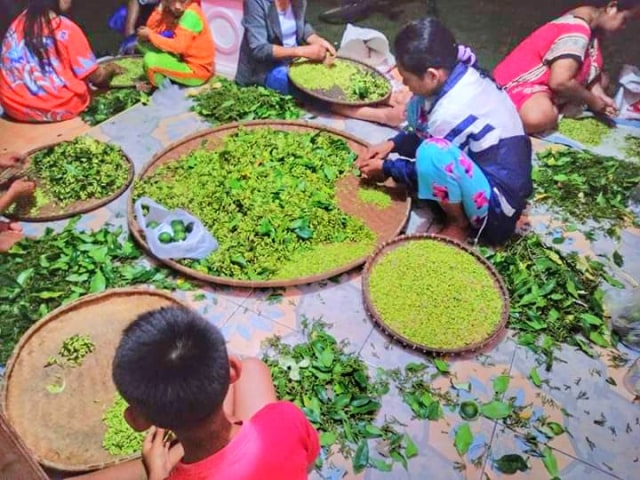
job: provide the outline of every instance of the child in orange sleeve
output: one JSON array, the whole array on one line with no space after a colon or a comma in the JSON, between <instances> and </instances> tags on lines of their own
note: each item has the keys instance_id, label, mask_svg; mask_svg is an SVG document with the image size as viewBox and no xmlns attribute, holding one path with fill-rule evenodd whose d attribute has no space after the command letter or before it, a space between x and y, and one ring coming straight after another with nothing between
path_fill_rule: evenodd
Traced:
<instances>
[{"instance_id":1,"label":"child in orange sleeve","mask_svg":"<svg viewBox=\"0 0 640 480\"><path fill-rule=\"evenodd\" d=\"M137 32L138 38L141 42L149 42L138 47L144 52L144 67L151 85L160 86L165 78L186 86L198 86L207 82L214 73L214 62L215 50L214 41L208 24L200 6L191 0L162 0L149 19L146 26L140 27Z\"/></svg>"}]
</instances>

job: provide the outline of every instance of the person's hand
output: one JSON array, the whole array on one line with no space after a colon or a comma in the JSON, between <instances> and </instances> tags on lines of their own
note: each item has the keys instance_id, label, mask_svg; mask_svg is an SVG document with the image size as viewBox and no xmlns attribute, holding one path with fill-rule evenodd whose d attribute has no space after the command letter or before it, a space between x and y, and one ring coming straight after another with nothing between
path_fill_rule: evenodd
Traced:
<instances>
[{"instance_id":1,"label":"person's hand","mask_svg":"<svg viewBox=\"0 0 640 480\"><path fill-rule=\"evenodd\" d=\"M606 95L601 95L601 98L605 104L605 107L603 111L604 114L610 117L614 117L618 115L618 109L614 99Z\"/></svg>"},{"instance_id":2,"label":"person's hand","mask_svg":"<svg viewBox=\"0 0 640 480\"><path fill-rule=\"evenodd\" d=\"M383 170L384 159L371 159L367 161L362 162L358 165L362 178L368 180L375 182L381 182L385 180L385 176Z\"/></svg>"},{"instance_id":3,"label":"person's hand","mask_svg":"<svg viewBox=\"0 0 640 480\"><path fill-rule=\"evenodd\" d=\"M322 37L314 35L309 39L309 43L314 44L320 45L326 49L330 56L335 57L337 54L335 47L328 41Z\"/></svg>"},{"instance_id":4,"label":"person's hand","mask_svg":"<svg viewBox=\"0 0 640 480\"><path fill-rule=\"evenodd\" d=\"M142 26L138 28L137 32L137 36L139 40L148 40L152 31L149 27L145 26Z\"/></svg>"},{"instance_id":5,"label":"person's hand","mask_svg":"<svg viewBox=\"0 0 640 480\"><path fill-rule=\"evenodd\" d=\"M7 168L14 168L20 166L24 160L24 156L18 153L14 152L10 152L0 155L0 167Z\"/></svg>"},{"instance_id":6,"label":"person's hand","mask_svg":"<svg viewBox=\"0 0 640 480\"><path fill-rule=\"evenodd\" d=\"M122 66L114 62L110 63L106 66L106 67L110 75L113 76L124 74L128 70Z\"/></svg>"},{"instance_id":7,"label":"person's hand","mask_svg":"<svg viewBox=\"0 0 640 480\"><path fill-rule=\"evenodd\" d=\"M8 189L8 192L14 200L18 198L32 195L35 190L36 186L35 182L23 179L18 179L11 183Z\"/></svg>"},{"instance_id":8,"label":"person's hand","mask_svg":"<svg viewBox=\"0 0 640 480\"><path fill-rule=\"evenodd\" d=\"M165 441L166 430L155 427L151 427L143 443L142 450L142 459L148 480L164 480L169 477L171 471L175 465L176 461L172 457L172 447L170 450L170 443ZM177 446L175 448L182 448Z\"/></svg>"},{"instance_id":9,"label":"person's hand","mask_svg":"<svg viewBox=\"0 0 640 480\"><path fill-rule=\"evenodd\" d=\"M592 100L589 102L588 106L591 111L598 114L603 114L612 117L616 116L618 112L616 105L614 100L609 97L605 95L594 95Z\"/></svg>"},{"instance_id":10,"label":"person's hand","mask_svg":"<svg viewBox=\"0 0 640 480\"><path fill-rule=\"evenodd\" d=\"M327 49L323 46L316 43L304 46L301 49L301 56L310 60L318 62L324 62L327 56Z\"/></svg>"},{"instance_id":11,"label":"person's hand","mask_svg":"<svg viewBox=\"0 0 640 480\"><path fill-rule=\"evenodd\" d=\"M394 144L391 140L370 147L364 150L358 157L356 161L356 167L360 168L360 166L367 162L371 160L378 159L383 159L387 157L393 148Z\"/></svg>"}]
</instances>

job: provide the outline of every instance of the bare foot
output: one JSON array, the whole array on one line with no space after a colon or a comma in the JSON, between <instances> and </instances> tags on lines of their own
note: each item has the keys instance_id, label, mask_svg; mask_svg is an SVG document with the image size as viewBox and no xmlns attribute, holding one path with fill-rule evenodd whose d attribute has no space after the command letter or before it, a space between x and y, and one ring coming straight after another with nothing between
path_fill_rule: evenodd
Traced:
<instances>
[{"instance_id":1,"label":"bare foot","mask_svg":"<svg viewBox=\"0 0 640 480\"><path fill-rule=\"evenodd\" d=\"M525 213L523 213L517 221L515 231L522 235L526 234L530 232L532 227L529 216Z\"/></svg>"},{"instance_id":2,"label":"bare foot","mask_svg":"<svg viewBox=\"0 0 640 480\"><path fill-rule=\"evenodd\" d=\"M464 228L457 225L448 225L443 228L438 234L465 244L468 236L468 228Z\"/></svg>"},{"instance_id":3,"label":"bare foot","mask_svg":"<svg viewBox=\"0 0 640 480\"><path fill-rule=\"evenodd\" d=\"M0 252L6 252L16 243L21 240L24 236L22 232L15 231L11 230L7 230L0 233Z\"/></svg>"}]
</instances>

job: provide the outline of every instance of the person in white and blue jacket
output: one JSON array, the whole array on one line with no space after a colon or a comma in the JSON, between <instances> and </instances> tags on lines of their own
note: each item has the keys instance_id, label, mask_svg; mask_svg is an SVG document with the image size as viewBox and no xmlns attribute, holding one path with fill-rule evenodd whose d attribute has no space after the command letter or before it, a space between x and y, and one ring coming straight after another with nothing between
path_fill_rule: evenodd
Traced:
<instances>
[{"instance_id":1,"label":"person in white and blue jacket","mask_svg":"<svg viewBox=\"0 0 640 480\"><path fill-rule=\"evenodd\" d=\"M398 68L405 84L414 94L407 107L408 130L381 144L368 148L358 159L357 164L364 178L376 181L391 177L397 182L404 184L421 199L435 200L446 214L446 224L441 234L464 242L470 234L490 244L501 244L511 236L532 192L532 147L516 110L506 93L501 90L492 79L475 67L475 58L468 49L458 46L452 33L437 19L428 17L405 25L394 40ZM398 153L402 158L385 159L391 153Z\"/></svg>"}]
</instances>

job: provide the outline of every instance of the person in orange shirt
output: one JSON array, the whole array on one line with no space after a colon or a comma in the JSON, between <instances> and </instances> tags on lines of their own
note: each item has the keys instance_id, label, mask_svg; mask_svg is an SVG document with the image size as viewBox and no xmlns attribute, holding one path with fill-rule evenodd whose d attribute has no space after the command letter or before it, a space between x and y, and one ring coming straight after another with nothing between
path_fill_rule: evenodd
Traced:
<instances>
[{"instance_id":1,"label":"person in orange shirt","mask_svg":"<svg viewBox=\"0 0 640 480\"><path fill-rule=\"evenodd\" d=\"M160 86L166 78L186 86L198 86L207 82L214 73L214 64L215 46L211 31L200 6L191 0L163 0L150 17L146 26L140 27L137 32L140 42L139 47L144 53L144 67L151 85Z\"/></svg>"},{"instance_id":2,"label":"person in orange shirt","mask_svg":"<svg viewBox=\"0 0 640 480\"><path fill-rule=\"evenodd\" d=\"M72 0L29 0L25 11L13 21L2 42L2 53L0 61L0 105L8 116L18 121L31 122L53 122L66 120L77 116L88 106L90 99L89 82L98 87L106 87L120 70L117 65L99 66L87 39L80 27L63 15L71 6Z\"/></svg>"}]
</instances>

